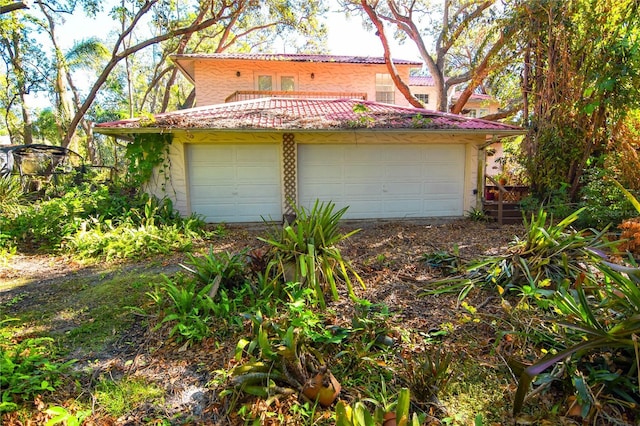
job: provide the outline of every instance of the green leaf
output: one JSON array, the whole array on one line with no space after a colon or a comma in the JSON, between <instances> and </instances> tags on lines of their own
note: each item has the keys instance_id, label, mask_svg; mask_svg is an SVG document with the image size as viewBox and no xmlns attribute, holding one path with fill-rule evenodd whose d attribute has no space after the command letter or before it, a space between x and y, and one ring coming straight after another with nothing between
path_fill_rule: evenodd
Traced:
<instances>
[{"instance_id":1,"label":"green leaf","mask_svg":"<svg viewBox=\"0 0 640 426\"><path fill-rule=\"evenodd\" d=\"M399 393L396 408L396 421L398 426L407 426L409 423L410 394L409 388L402 388Z\"/></svg>"}]
</instances>

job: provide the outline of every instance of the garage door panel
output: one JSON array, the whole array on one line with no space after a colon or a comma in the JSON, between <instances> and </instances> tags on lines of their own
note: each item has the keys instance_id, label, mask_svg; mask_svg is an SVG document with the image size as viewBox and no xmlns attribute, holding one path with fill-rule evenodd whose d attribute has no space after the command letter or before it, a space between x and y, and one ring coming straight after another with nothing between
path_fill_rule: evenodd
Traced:
<instances>
[{"instance_id":1,"label":"garage door panel","mask_svg":"<svg viewBox=\"0 0 640 426\"><path fill-rule=\"evenodd\" d=\"M443 182L431 182L423 185L423 192L427 197L430 194L441 194L448 195L452 198L456 198L454 194L459 190L458 185L449 181Z\"/></svg>"},{"instance_id":2,"label":"garage door panel","mask_svg":"<svg viewBox=\"0 0 640 426\"><path fill-rule=\"evenodd\" d=\"M390 218L446 216L462 216L463 200L465 149L463 145L302 145L298 146L299 176L299 202L306 207L312 206L316 199L323 201L333 201L337 207L349 206L344 218ZM343 184L336 184L338 177Z\"/></svg>"},{"instance_id":3,"label":"garage door panel","mask_svg":"<svg viewBox=\"0 0 640 426\"><path fill-rule=\"evenodd\" d=\"M304 167L304 174L310 182L313 182L320 178L326 181L342 182L343 168L334 164L320 165L306 164Z\"/></svg>"},{"instance_id":4,"label":"garage door panel","mask_svg":"<svg viewBox=\"0 0 640 426\"><path fill-rule=\"evenodd\" d=\"M414 196L417 194L421 194L423 185L419 182L413 183L407 182L403 183L397 182L389 182L384 185L383 191L389 194L387 195L394 198L405 198L410 195Z\"/></svg>"},{"instance_id":5,"label":"garage door panel","mask_svg":"<svg viewBox=\"0 0 640 426\"><path fill-rule=\"evenodd\" d=\"M440 179L438 180L456 178L454 177L458 176L464 172L455 164L451 163L445 163L447 164L428 165L428 171L429 175L434 179Z\"/></svg>"},{"instance_id":6,"label":"garage door panel","mask_svg":"<svg viewBox=\"0 0 640 426\"><path fill-rule=\"evenodd\" d=\"M223 180L232 181L233 168L226 166L219 166L207 164L200 167L194 166L190 177L196 182L200 182L223 181Z\"/></svg>"},{"instance_id":7,"label":"garage door panel","mask_svg":"<svg viewBox=\"0 0 640 426\"><path fill-rule=\"evenodd\" d=\"M201 215L209 222L255 222L271 217L280 220L282 212L281 199L279 149L278 145L230 145L189 145L187 149L191 211Z\"/></svg>"},{"instance_id":8,"label":"garage door panel","mask_svg":"<svg viewBox=\"0 0 640 426\"><path fill-rule=\"evenodd\" d=\"M204 203L209 202L208 198L220 200L221 199L225 199L232 196L236 188L232 185L218 185L214 186L210 185L198 185L194 186L191 186L191 197L194 202Z\"/></svg>"},{"instance_id":9,"label":"garage door panel","mask_svg":"<svg viewBox=\"0 0 640 426\"><path fill-rule=\"evenodd\" d=\"M235 180L241 182L252 182L263 179L268 181L272 181L278 178L279 174L278 171L273 170L273 166L252 167L240 166L237 169L237 176Z\"/></svg>"},{"instance_id":10,"label":"garage door panel","mask_svg":"<svg viewBox=\"0 0 640 426\"><path fill-rule=\"evenodd\" d=\"M352 179L361 180L366 180L371 173L381 174L382 175L385 171L381 170L372 171L370 164L351 164L347 163L346 167L344 169L344 178L348 180L354 180Z\"/></svg>"},{"instance_id":11,"label":"garage door panel","mask_svg":"<svg viewBox=\"0 0 640 426\"><path fill-rule=\"evenodd\" d=\"M364 197L368 197L372 194L378 195L383 191L379 183L344 183L344 192L346 196L352 197L356 197L360 196Z\"/></svg>"}]
</instances>

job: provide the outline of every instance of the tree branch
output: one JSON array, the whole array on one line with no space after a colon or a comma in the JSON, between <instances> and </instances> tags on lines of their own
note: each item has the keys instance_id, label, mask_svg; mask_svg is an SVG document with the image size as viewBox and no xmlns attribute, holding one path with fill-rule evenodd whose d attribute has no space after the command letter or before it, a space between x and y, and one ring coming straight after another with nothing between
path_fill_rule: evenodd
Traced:
<instances>
[{"instance_id":1,"label":"tree branch","mask_svg":"<svg viewBox=\"0 0 640 426\"><path fill-rule=\"evenodd\" d=\"M389 72L395 85L412 106L419 108L423 107L422 103L412 95L410 90L407 84L403 82L391 57L389 44L384 31L384 25L373 8L368 4L366 0L360 0L363 8L377 29L377 33L382 43L384 50L384 58Z\"/></svg>"},{"instance_id":2,"label":"tree branch","mask_svg":"<svg viewBox=\"0 0 640 426\"><path fill-rule=\"evenodd\" d=\"M10 12L21 9L25 9L29 8L29 7L26 2L27 1L18 1L20 2L15 2L4 6L0 6L0 14L4 14Z\"/></svg>"}]
</instances>

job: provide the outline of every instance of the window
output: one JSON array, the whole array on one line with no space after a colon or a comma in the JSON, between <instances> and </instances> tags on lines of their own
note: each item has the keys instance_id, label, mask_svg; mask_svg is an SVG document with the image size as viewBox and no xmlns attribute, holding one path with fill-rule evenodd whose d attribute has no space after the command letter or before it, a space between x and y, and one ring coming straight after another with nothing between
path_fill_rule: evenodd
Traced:
<instances>
[{"instance_id":1,"label":"window","mask_svg":"<svg viewBox=\"0 0 640 426\"><path fill-rule=\"evenodd\" d=\"M376 77L376 101L386 103L394 103L394 99L395 87L392 79L390 74L377 73L375 79Z\"/></svg>"},{"instance_id":2,"label":"window","mask_svg":"<svg viewBox=\"0 0 640 426\"><path fill-rule=\"evenodd\" d=\"M473 118L476 118L477 114L477 111L475 109L471 109L465 114L464 114L465 116Z\"/></svg>"},{"instance_id":3,"label":"window","mask_svg":"<svg viewBox=\"0 0 640 426\"><path fill-rule=\"evenodd\" d=\"M269 91L273 90L273 79L271 75L260 75L258 76L258 80L257 82L258 86L257 90L262 91Z\"/></svg>"},{"instance_id":4,"label":"window","mask_svg":"<svg viewBox=\"0 0 640 426\"><path fill-rule=\"evenodd\" d=\"M283 91L294 91L295 89L295 80L293 76L281 76L280 83L281 81L281 86L280 90Z\"/></svg>"},{"instance_id":5,"label":"window","mask_svg":"<svg viewBox=\"0 0 640 426\"><path fill-rule=\"evenodd\" d=\"M429 102L429 95L427 94L415 94L415 97L421 102L425 105L427 105Z\"/></svg>"}]
</instances>

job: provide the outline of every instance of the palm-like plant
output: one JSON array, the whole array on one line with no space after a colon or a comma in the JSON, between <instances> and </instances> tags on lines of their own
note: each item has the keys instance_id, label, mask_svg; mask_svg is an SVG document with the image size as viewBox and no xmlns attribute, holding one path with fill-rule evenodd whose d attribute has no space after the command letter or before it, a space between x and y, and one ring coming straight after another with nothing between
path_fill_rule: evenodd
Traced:
<instances>
[{"instance_id":1,"label":"palm-like plant","mask_svg":"<svg viewBox=\"0 0 640 426\"><path fill-rule=\"evenodd\" d=\"M594 295L588 298L583 285L584 275L580 276L573 291L561 289L557 292L556 307L572 321L560 323L565 327L578 333L580 341L556 353L551 354L523 370L520 376L513 409L515 414L520 412L530 385L534 378L552 366L574 356L584 357L588 352L601 351L616 348L627 353L635 362L631 363L625 373L630 384L635 382L634 389L617 390L628 399L634 399L630 394L635 393L635 403L640 399L638 388L640 381L640 349L638 339L640 335L640 268L623 266L603 260L598 266L603 278L599 285L589 291ZM594 296L597 296L597 303L592 302Z\"/></svg>"},{"instance_id":2,"label":"palm-like plant","mask_svg":"<svg viewBox=\"0 0 640 426\"><path fill-rule=\"evenodd\" d=\"M323 307L325 303L324 294L326 290L330 291L333 299L338 300L339 296L337 283L341 281L345 283L349 295L352 299L356 298L353 288L352 277L364 288L364 283L349 261L345 260L337 246L340 242L360 231L356 229L346 234L340 233L339 222L346 211L347 207L334 211L336 205L332 202L324 203L317 200L310 212L303 207L293 206L296 216L292 224L287 224L283 227L274 226L267 238L258 238L271 246L271 261L285 281L298 281L305 282L315 291L317 299Z\"/></svg>"}]
</instances>

